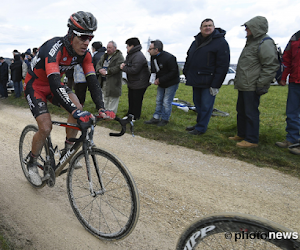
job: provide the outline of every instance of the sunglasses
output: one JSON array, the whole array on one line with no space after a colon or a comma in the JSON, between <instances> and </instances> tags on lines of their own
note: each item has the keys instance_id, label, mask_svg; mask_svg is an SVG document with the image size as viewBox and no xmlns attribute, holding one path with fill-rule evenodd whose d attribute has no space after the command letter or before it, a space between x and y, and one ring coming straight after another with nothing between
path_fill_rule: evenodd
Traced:
<instances>
[{"instance_id":1,"label":"sunglasses","mask_svg":"<svg viewBox=\"0 0 300 250\"><path fill-rule=\"evenodd\" d=\"M81 41L85 42L87 40L91 41L93 39L94 35L92 33L86 34L88 33L81 33L75 30L73 30L73 32Z\"/></svg>"}]
</instances>

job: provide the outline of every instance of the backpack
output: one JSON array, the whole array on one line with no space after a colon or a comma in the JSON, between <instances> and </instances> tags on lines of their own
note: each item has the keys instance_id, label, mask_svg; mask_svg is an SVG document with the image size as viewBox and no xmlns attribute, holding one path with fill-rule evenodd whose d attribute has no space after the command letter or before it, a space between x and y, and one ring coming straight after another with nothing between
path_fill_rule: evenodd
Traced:
<instances>
[{"instance_id":1,"label":"backpack","mask_svg":"<svg viewBox=\"0 0 300 250\"><path fill-rule=\"evenodd\" d=\"M275 79L278 83L281 79L284 68L282 61L283 61L282 58L282 53L281 48L277 46L271 37L267 37L263 38L261 42L259 44L258 48L258 52L259 52L261 45L264 41L269 39L272 40L276 48L277 55L278 59L279 68L276 73L275 78Z\"/></svg>"}]
</instances>

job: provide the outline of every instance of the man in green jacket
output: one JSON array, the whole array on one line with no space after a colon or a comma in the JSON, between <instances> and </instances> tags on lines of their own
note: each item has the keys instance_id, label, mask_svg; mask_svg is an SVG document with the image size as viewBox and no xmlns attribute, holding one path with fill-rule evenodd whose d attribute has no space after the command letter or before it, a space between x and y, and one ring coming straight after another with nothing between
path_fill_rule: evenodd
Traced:
<instances>
[{"instance_id":1,"label":"man in green jacket","mask_svg":"<svg viewBox=\"0 0 300 250\"><path fill-rule=\"evenodd\" d=\"M119 66L124 62L124 58L121 51L117 49L117 44L113 41L109 41L107 47L107 52L101 56L99 61L96 66L96 72L101 73L98 79L100 83L102 88L104 105L106 109L114 111L115 115L117 112L119 100L121 95L122 85L122 72Z\"/></svg>"},{"instance_id":2,"label":"man in green jacket","mask_svg":"<svg viewBox=\"0 0 300 250\"><path fill-rule=\"evenodd\" d=\"M233 137L229 137L230 140L239 141L236 146L243 148L250 148L258 146L259 136L259 110L260 96L268 92L269 87L275 76L279 66L276 49L273 39L262 40L268 36L268 22L266 18L261 16L256 16L244 24L247 35L247 41L238 61L235 80L234 81L235 87L238 91L238 98L236 107L237 113L237 135Z\"/></svg>"}]
</instances>

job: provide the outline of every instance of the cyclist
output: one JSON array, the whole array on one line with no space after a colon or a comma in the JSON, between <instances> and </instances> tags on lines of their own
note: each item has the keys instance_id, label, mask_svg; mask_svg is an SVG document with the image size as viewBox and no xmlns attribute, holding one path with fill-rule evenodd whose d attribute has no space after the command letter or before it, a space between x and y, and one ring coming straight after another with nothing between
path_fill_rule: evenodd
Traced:
<instances>
[{"instance_id":1,"label":"cyclist","mask_svg":"<svg viewBox=\"0 0 300 250\"><path fill-rule=\"evenodd\" d=\"M76 95L65 85L61 81L61 76L66 70L74 68L75 65L81 64L86 77L86 80L93 100L101 118L113 119L116 115L111 111L105 110L103 101L101 88L96 77L91 54L88 50L88 46L93 37L93 33L97 28L97 20L91 13L80 11L71 15L67 25L69 28L67 35L63 37L55 37L47 41L40 47L38 52L31 63L31 68L29 69L25 79L25 95L31 111L37 122L38 126L38 132L33 136L32 146L28 168L30 178L33 184L37 185L41 185L42 181L37 168L37 159L44 144L51 131L52 127L51 117L47 108L47 99L55 105L64 107L69 113L68 122L73 123L77 122L82 129L88 128L93 122L94 116L86 111L82 111L82 108ZM66 128L66 133L65 152L73 145L67 139L76 137L78 131Z\"/></svg>"}]
</instances>

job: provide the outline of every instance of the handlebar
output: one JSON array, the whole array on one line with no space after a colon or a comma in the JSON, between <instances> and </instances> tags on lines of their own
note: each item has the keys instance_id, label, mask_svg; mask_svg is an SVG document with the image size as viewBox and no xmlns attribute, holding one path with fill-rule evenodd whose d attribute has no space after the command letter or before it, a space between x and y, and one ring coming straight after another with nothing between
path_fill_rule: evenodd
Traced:
<instances>
[{"instance_id":1,"label":"handlebar","mask_svg":"<svg viewBox=\"0 0 300 250\"><path fill-rule=\"evenodd\" d=\"M130 129L133 137L134 135L134 128L133 130L134 125L132 119L133 121L133 115L129 114L127 118L126 119L122 119L118 117L114 118L114 120L118 121L120 123L121 127L121 131L118 133L109 133L110 136L114 136L118 137L124 135L126 131L126 125L129 124L130 124ZM95 114L96 119L96 123L97 122L101 120L106 120L96 115Z\"/></svg>"},{"instance_id":2,"label":"handlebar","mask_svg":"<svg viewBox=\"0 0 300 250\"><path fill-rule=\"evenodd\" d=\"M130 128L133 138L134 136L134 131L133 129L134 125L132 119L133 119L133 115L127 115L129 116L125 119L122 119L118 117L117 117L113 119L117 121L120 123L121 127L121 131L118 133L109 133L110 136L114 136L119 137L125 134L126 130L126 125L129 124L130 124ZM78 138L70 138L69 141L72 142L76 142L83 141L87 134L87 130L81 130L82 132L81 136ZM91 140L93 136L94 127L98 121L107 120L103 118L102 118L97 115L95 115L96 119L94 124L91 127L91 131L89 132L89 136ZM71 128L77 128L80 130L78 126L79 125L72 124ZM59 123L62 125L63 125L63 123ZM54 122L55 124L57 123L55 122ZM58 122L57 124L59 124Z\"/></svg>"}]
</instances>

